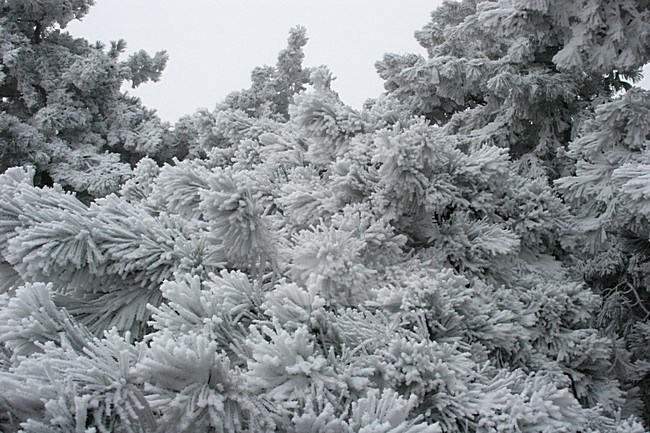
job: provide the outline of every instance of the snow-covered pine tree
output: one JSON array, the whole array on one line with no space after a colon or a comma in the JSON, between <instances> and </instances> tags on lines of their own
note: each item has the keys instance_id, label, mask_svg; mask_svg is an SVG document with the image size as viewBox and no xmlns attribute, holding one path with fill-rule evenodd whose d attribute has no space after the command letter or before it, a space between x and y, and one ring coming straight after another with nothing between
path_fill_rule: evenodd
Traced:
<instances>
[{"instance_id":1,"label":"snow-covered pine tree","mask_svg":"<svg viewBox=\"0 0 650 433\"><path fill-rule=\"evenodd\" d=\"M450 106L442 97L432 112L413 112L413 104L391 93L358 111L344 105L330 87L330 72L320 67L310 72L311 89L296 94L288 108L289 119L230 110L200 114L201 130L193 136L207 144L201 158L158 167L153 160L143 159L120 192L86 205L58 187L34 187L30 170L15 167L0 177L0 242L8 284L0 296L0 386L14 391L0 400L0 425L8 431L187 431L452 433L531 432L644 433L639 395L616 375L633 350L643 351L644 326L637 326L629 348L594 322L601 310L602 297L575 272L569 251L589 256L574 227L572 180L557 181L567 203L554 192L545 169L534 178L503 145L449 127L455 116L485 108L479 99L474 107ZM631 165L612 175L618 194L635 212L608 213L620 226L644 215L642 166L644 151L638 143L627 149ZM583 136L600 131L619 138L623 147L633 108L645 107L645 94L629 93L623 100L610 102L596 117L620 105L632 107L622 122L584 123ZM458 25L493 6L519 8L519 2L465 2L460 5L449 3L435 14ZM576 139L566 160L585 168L583 183L593 181L590 156L581 149L594 141ZM464 46L500 51L508 40L468 35ZM426 97L414 82L399 88L412 96ZM552 18L540 13L535 22L542 34ZM438 121L428 113L445 113L453 119ZM644 362L636 362L633 372L643 374ZM591 116L578 110L575 122Z\"/></svg>"},{"instance_id":2,"label":"snow-covered pine tree","mask_svg":"<svg viewBox=\"0 0 650 433\"><path fill-rule=\"evenodd\" d=\"M71 20L83 18L94 2L89 0L77 0L65 2L16 0L4 2L0 8L0 170L4 172L9 166L30 164L36 167L36 182L41 185L51 184L52 179L67 188L92 197L100 197L118 190L121 184L131 176L131 165L145 154L160 160L170 159L176 151L168 149L177 142L167 137L170 133L153 111L142 106L139 100L121 91L122 84L127 80L135 87L150 80L158 81L168 58L164 51L151 56L142 50L123 60L118 59L127 46L123 40L112 42L108 48L99 43L92 44L81 38L75 38L64 30Z\"/></svg>"},{"instance_id":3,"label":"snow-covered pine tree","mask_svg":"<svg viewBox=\"0 0 650 433\"><path fill-rule=\"evenodd\" d=\"M636 88L619 97L598 106L591 118L585 121L580 133L569 146L569 154L575 161L575 174L556 180L556 186L575 215L575 226L579 234L578 242L572 250L575 270L604 297L604 303L597 316L597 323L610 334L623 338L632 356L628 359L621 357L619 376L635 386L630 392L639 392L645 403L646 420L650 422L650 372L648 365L650 354L647 349L650 314L650 298L648 292L650 269L650 129L650 92Z\"/></svg>"},{"instance_id":4,"label":"snow-covered pine tree","mask_svg":"<svg viewBox=\"0 0 650 433\"><path fill-rule=\"evenodd\" d=\"M431 21L415 35L428 54L427 58L413 55L388 55L377 65L389 97L416 114L421 114L441 126L445 134L467 143L489 143L509 148L520 175L535 179L542 187L529 190L538 195L546 183L562 176L556 185L562 197L570 206L562 219L566 225L568 210L577 217L570 233L557 228L541 237L535 236L536 246L554 238L556 245L547 250L563 261L576 278L582 278L606 299L596 318L599 327L610 334L625 338L632 353L617 349L617 374L630 396L640 392L648 414L647 355L643 350L645 323L648 318L645 246L649 224L643 209L648 203L643 191L645 160L647 156L647 110L644 92L632 90L629 82L638 79L640 68L650 60L649 38L650 10L645 2L631 0L618 2L586 1L469 1L447 2L431 15ZM537 223L520 225L520 237L529 231L524 226L542 228Z\"/></svg>"},{"instance_id":5,"label":"snow-covered pine tree","mask_svg":"<svg viewBox=\"0 0 650 433\"><path fill-rule=\"evenodd\" d=\"M294 95L303 90L310 82L311 68L303 68L304 53L303 48L307 42L306 29L300 25L290 30L286 48L280 51L275 66L267 65L255 68L251 73L251 87L229 93L212 111L200 110L179 123L190 127L192 134L188 147L190 154L205 157L210 151L222 153L223 165L228 164L233 153L242 140L250 139L255 140L262 134L278 130L278 123L285 123L289 116L288 109Z\"/></svg>"},{"instance_id":6,"label":"snow-covered pine tree","mask_svg":"<svg viewBox=\"0 0 650 433\"><path fill-rule=\"evenodd\" d=\"M228 108L241 111L252 117L265 117L272 116L286 119L288 115L288 107L294 95L304 89L305 85L309 83L310 69L301 67L304 56L303 48L308 40L305 27L297 26L290 30L286 48L278 54L276 66L264 66L255 68L251 73L252 84L250 88L230 93L216 109L224 109Z\"/></svg>"},{"instance_id":7,"label":"snow-covered pine tree","mask_svg":"<svg viewBox=\"0 0 650 433\"><path fill-rule=\"evenodd\" d=\"M594 0L576 2L565 0L496 1L464 0L459 2L447 1L431 15L431 21L415 35L427 52L428 56L387 54L377 65L380 76L384 79L386 91L412 113L425 116L433 123L443 125L449 134L461 135L471 142L487 142L510 149L510 153L519 160L521 171L532 177L544 172L554 178L568 173L562 151L578 130L581 116L616 91L630 87L626 80L638 79L641 67L650 60L648 6L644 1L628 0L609 2Z\"/></svg>"}]
</instances>

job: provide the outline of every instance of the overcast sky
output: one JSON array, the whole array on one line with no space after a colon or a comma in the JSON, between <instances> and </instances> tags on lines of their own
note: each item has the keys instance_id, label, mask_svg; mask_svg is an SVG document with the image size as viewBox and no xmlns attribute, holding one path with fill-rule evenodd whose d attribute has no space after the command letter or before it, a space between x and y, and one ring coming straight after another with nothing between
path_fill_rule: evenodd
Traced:
<instances>
[{"instance_id":1,"label":"overcast sky","mask_svg":"<svg viewBox=\"0 0 650 433\"><path fill-rule=\"evenodd\" d=\"M126 39L130 51L145 49L151 54L163 49L169 53L170 59L160 81L143 85L130 93L140 96L147 107L156 108L163 119L173 121L202 107L211 108L229 92L249 87L251 69L262 64L274 65L279 51L285 48L289 30L298 24L306 27L309 41L305 49L305 66L327 65L336 78L332 86L346 103L358 108L368 98L377 96L383 91L382 82L377 75L373 64L387 52L405 53L412 52L425 53L412 35L427 22L431 11L441 4L443 0L319 0L186 0L96 0L96 4L82 21L69 23L68 30L75 35L107 43L121 38Z\"/></svg>"},{"instance_id":2,"label":"overcast sky","mask_svg":"<svg viewBox=\"0 0 650 433\"><path fill-rule=\"evenodd\" d=\"M159 50L167 50L170 58L160 82L143 85L129 92L142 98L145 105L157 109L162 119L174 122L182 115L194 113L199 107L211 108L229 92L249 87L251 70L256 66L275 64L278 52L285 47L289 29L297 25L306 26L309 40L305 50L305 66L327 65L337 78L332 86L340 95L343 101L358 109L367 98L378 96L383 91L382 82L377 76L374 65L386 52L405 53L425 53L415 40L412 34L427 22L431 11L441 4L441 0L271 0L101 0L96 0L96 4L82 21L69 23L68 30L76 36L107 43L121 38L127 40L129 52L145 49L152 55ZM650 77L646 77L644 87L649 88ZM650 68L646 68L646 75L650 75Z\"/></svg>"}]
</instances>

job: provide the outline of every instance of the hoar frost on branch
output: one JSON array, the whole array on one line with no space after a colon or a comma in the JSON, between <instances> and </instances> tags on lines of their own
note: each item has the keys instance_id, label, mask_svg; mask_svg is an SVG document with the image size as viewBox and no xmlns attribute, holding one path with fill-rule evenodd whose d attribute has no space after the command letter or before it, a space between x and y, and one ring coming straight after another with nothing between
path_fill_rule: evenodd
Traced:
<instances>
[{"instance_id":1,"label":"hoar frost on branch","mask_svg":"<svg viewBox=\"0 0 650 433\"><path fill-rule=\"evenodd\" d=\"M170 137L147 115L135 124L105 125L110 134L142 134L124 140L143 157L97 199L68 192L59 184L43 187L38 180L43 166L9 168L0 177L0 344L0 388L0 429L25 432L231 432L470 433L506 432L643 433L650 400L647 276L650 239L648 217L648 92L627 87L649 57L646 44L630 35L647 35L650 11L644 2L585 0L580 8L563 0L445 2L416 36L429 56L388 55L377 65L387 91L358 110L346 106L331 87L333 77L326 67L302 68L305 29L293 29L276 65L254 69L251 88L231 94L212 111L204 110L181 120ZM11 34L2 26L4 47L55 37L16 25ZM138 84L157 60L139 54L119 76ZM41 145L43 131L8 118L13 136ZM57 9L47 1L41 5L69 20L86 12L89 1ZM187 159L161 158L156 152L177 139ZM95 63L76 83L89 86L104 72ZM109 154L92 154L99 174L114 162ZM107 138L85 124L65 126L102 141ZM61 120L42 107L40 117L52 132ZM19 1L1 6L9 18ZM6 70L13 55L8 50L1 61Z\"/></svg>"}]
</instances>

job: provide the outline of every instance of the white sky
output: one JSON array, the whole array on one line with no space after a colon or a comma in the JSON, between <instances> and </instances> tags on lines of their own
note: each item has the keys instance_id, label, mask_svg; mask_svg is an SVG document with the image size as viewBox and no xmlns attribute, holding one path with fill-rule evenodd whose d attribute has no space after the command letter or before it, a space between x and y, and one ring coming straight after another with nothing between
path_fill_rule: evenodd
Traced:
<instances>
[{"instance_id":1,"label":"white sky","mask_svg":"<svg viewBox=\"0 0 650 433\"><path fill-rule=\"evenodd\" d=\"M412 35L427 22L431 13L443 0L245 0L96 0L96 4L81 22L73 21L67 29L76 36L105 43L122 38L128 42L128 52L144 49L153 55L157 50L167 50L170 59L159 83L147 83L129 92L141 98L146 106L157 109L161 118L173 122L183 115L191 114L201 107L212 109L228 92L249 87L251 69L261 65L274 65L279 51L285 48L289 29L297 25L306 26L309 41L306 47L304 66L327 65L337 78L332 86L340 95L343 101L358 109L367 98L378 96L383 90L382 80L377 76L374 65L387 52L425 54ZM643 87L650 88L650 67L646 66Z\"/></svg>"},{"instance_id":2,"label":"white sky","mask_svg":"<svg viewBox=\"0 0 650 433\"><path fill-rule=\"evenodd\" d=\"M192 114L200 107L211 108L228 93L250 86L250 73L255 66L275 65L278 52L285 48L289 30L296 25L305 25L309 39L305 49L304 66L327 65L336 78L332 86L346 103L359 108L367 98L378 96L383 90L382 80L377 76L374 65L386 52L407 53L425 53L412 35L427 22L431 13L443 0L226 0L96 0L96 4L82 21L70 22L67 29L76 36L108 43L121 38L126 40L128 52L144 49L152 54L164 48L171 57L159 83L147 83L129 92L141 98L146 106L157 109L160 117L173 122L183 115Z\"/></svg>"}]
</instances>

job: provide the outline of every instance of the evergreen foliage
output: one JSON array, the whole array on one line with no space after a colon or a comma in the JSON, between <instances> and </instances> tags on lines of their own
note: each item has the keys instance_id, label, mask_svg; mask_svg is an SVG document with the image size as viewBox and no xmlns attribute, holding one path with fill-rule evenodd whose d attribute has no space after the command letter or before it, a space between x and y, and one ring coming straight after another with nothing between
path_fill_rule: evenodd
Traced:
<instances>
[{"instance_id":1,"label":"evergreen foliage","mask_svg":"<svg viewBox=\"0 0 650 433\"><path fill-rule=\"evenodd\" d=\"M448 1L431 15L431 21L415 35L421 45L427 49L428 56L386 54L377 67L388 91L410 112L427 117L432 123L444 125L447 133L461 136L471 142L487 142L510 149L510 154L521 159L522 171L535 175L541 168L554 179L567 170L562 151L580 126L580 117L617 91L629 88L626 78L638 78L640 70L650 55L648 6L644 1L628 0L609 2L594 0L570 2L564 0L496 1L465 0L461 2Z\"/></svg>"},{"instance_id":2,"label":"evergreen foliage","mask_svg":"<svg viewBox=\"0 0 650 433\"><path fill-rule=\"evenodd\" d=\"M647 292L650 264L650 93L627 84L650 57L647 41L650 9L643 1L605 2L586 0L578 7L566 0L486 1L446 2L416 36L430 57L387 55L377 66L387 91L358 111L345 105L331 88L332 75L325 67L302 68L305 29L294 28L276 66L255 69L251 88L230 95L212 111L202 111L179 121L173 135L157 134L155 117L139 123L104 124L111 134L149 132L132 150L153 156L140 159L129 174L89 203L57 184L40 186L35 167L12 167L0 175L0 389L0 430L27 432L297 432L476 433L503 432L644 433L650 420L650 300ZM139 54L120 66L134 84L156 75L138 74L157 62ZM63 11L41 2L57 19L81 17L91 2L66 2ZM163 142L178 143L178 157L159 167L154 148ZM37 136L24 123L15 123L27 141ZM6 24L15 6L26 2L5 2ZM89 122L75 131L94 135Z\"/></svg>"},{"instance_id":3,"label":"evergreen foliage","mask_svg":"<svg viewBox=\"0 0 650 433\"><path fill-rule=\"evenodd\" d=\"M17 165L33 165L37 170L37 185L51 185L52 181L91 198L104 196L119 189L120 185L132 175L131 165L145 154L163 161L177 153L174 137L153 111L142 106L139 100L121 91L122 84L127 80L134 87L151 80L158 81L167 61L167 54L163 51L151 56L144 51L135 52L125 60L119 60L127 45L122 39L105 48L102 43L91 44L83 39L74 37L63 30L71 20L83 18L94 2L90 0L36 2L21 0L3 2L0 9L0 172Z\"/></svg>"}]
</instances>

